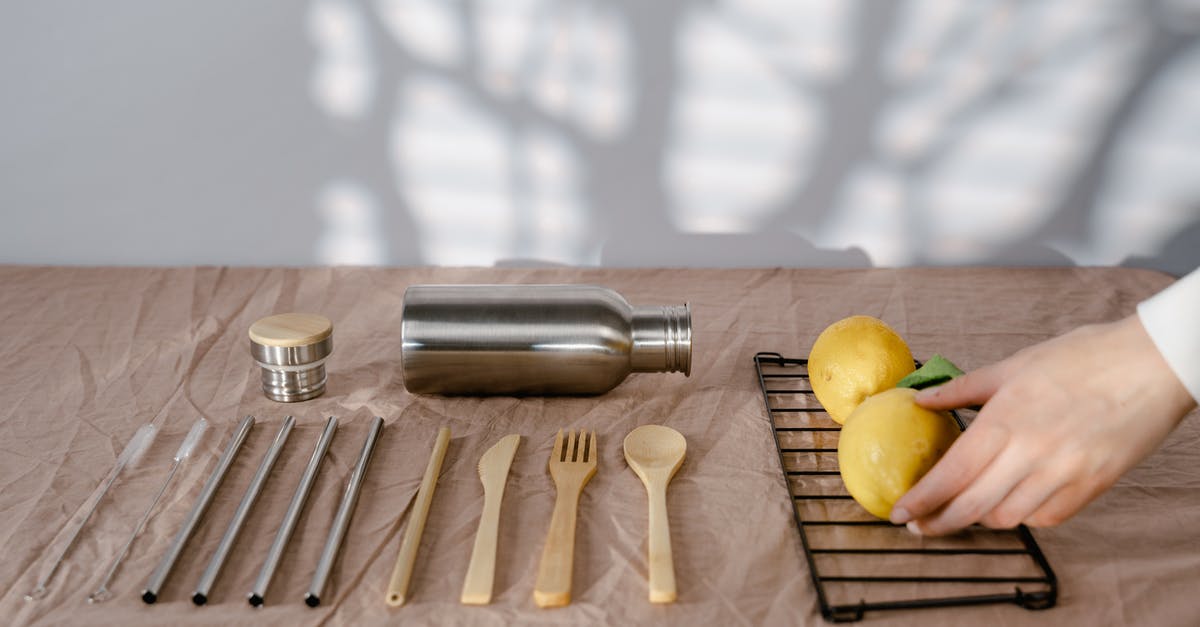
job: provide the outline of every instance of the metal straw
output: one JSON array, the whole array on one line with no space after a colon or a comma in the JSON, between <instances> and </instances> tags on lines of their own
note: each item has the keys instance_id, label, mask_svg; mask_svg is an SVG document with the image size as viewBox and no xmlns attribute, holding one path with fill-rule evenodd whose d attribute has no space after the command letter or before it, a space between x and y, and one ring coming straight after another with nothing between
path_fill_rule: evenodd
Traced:
<instances>
[{"instance_id":1,"label":"metal straw","mask_svg":"<svg viewBox=\"0 0 1200 627\"><path fill-rule=\"evenodd\" d=\"M338 422L336 417L330 416L305 470L274 540L269 550L261 570L248 597L248 603L257 608L263 604L265 594L307 499L313 483L337 428Z\"/></svg>"},{"instance_id":2,"label":"metal straw","mask_svg":"<svg viewBox=\"0 0 1200 627\"><path fill-rule=\"evenodd\" d=\"M37 583L35 589L24 597L27 602L45 597L47 592L47 585L76 541L83 528L96 510L100 502L126 466L137 462L153 440L157 428L152 424L144 424L139 428L118 457L103 486L63 547L54 560L50 569Z\"/></svg>"},{"instance_id":3,"label":"metal straw","mask_svg":"<svg viewBox=\"0 0 1200 627\"><path fill-rule=\"evenodd\" d=\"M320 598L323 593L326 582L336 559L353 514L367 469L380 433L384 425L383 419L377 416L373 420L369 431L365 439L357 462L348 481L338 510L305 599L307 605L314 608L320 605Z\"/></svg>"},{"instance_id":4,"label":"metal straw","mask_svg":"<svg viewBox=\"0 0 1200 627\"><path fill-rule=\"evenodd\" d=\"M205 418L200 418L193 425L187 434L173 458L172 465L169 472L153 500L149 505L125 544L121 550L111 563L104 577L98 587L88 598L89 603L101 602L109 599L113 596L107 586L131 548L132 544L144 529L149 518L183 461L190 457L193 451L207 429L208 423Z\"/></svg>"},{"instance_id":5,"label":"metal straw","mask_svg":"<svg viewBox=\"0 0 1200 627\"><path fill-rule=\"evenodd\" d=\"M175 538L147 583L142 595L142 600L149 605L156 602L160 589L168 577L173 566L212 500L215 493L254 424L255 420L253 416L245 416L222 455Z\"/></svg>"},{"instance_id":6,"label":"metal straw","mask_svg":"<svg viewBox=\"0 0 1200 627\"><path fill-rule=\"evenodd\" d=\"M263 456L262 460L207 567L201 577L192 599L196 605L203 605L207 602L209 592L217 577L243 525L278 457L294 425L295 419L290 415L285 417L272 445Z\"/></svg>"}]
</instances>

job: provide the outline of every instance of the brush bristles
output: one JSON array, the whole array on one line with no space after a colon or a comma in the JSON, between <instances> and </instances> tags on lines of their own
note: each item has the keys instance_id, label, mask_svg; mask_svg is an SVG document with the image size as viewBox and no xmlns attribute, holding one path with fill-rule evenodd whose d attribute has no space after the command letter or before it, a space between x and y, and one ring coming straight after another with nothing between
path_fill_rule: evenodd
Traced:
<instances>
[{"instance_id":1,"label":"brush bristles","mask_svg":"<svg viewBox=\"0 0 1200 627\"><path fill-rule=\"evenodd\" d=\"M178 462L182 461L190 456L206 431L209 422L204 418L200 418L192 426L174 457L174 461Z\"/></svg>"},{"instance_id":2,"label":"brush bristles","mask_svg":"<svg viewBox=\"0 0 1200 627\"><path fill-rule=\"evenodd\" d=\"M143 424L137 431L128 443L118 459L118 465L136 465L149 447L157 431L157 427L152 424Z\"/></svg>"}]
</instances>

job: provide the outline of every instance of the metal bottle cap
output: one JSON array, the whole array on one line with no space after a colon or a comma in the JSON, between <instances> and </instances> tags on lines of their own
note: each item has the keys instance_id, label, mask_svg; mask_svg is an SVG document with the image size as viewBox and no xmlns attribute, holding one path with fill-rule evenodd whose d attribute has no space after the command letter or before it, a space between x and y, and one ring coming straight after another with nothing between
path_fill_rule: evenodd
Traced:
<instances>
[{"instance_id":1,"label":"metal bottle cap","mask_svg":"<svg viewBox=\"0 0 1200 627\"><path fill-rule=\"evenodd\" d=\"M280 403L302 401L317 397L324 392L327 378L324 362L332 351L332 322L327 318L318 314L286 313L262 318L250 326L249 333L251 354L262 370L262 385L265 396Z\"/></svg>"}]
</instances>

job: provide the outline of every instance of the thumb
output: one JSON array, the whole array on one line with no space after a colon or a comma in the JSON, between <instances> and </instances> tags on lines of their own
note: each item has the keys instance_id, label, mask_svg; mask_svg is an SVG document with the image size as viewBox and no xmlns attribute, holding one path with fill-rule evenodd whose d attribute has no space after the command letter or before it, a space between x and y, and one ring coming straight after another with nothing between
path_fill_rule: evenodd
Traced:
<instances>
[{"instance_id":1,"label":"thumb","mask_svg":"<svg viewBox=\"0 0 1200 627\"><path fill-rule=\"evenodd\" d=\"M994 365L979 369L953 379L941 385L921 390L914 397L915 402L922 407L932 410L941 410L961 408L974 405L982 405L996 392L1002 381L1002 372Z\"/></svg>"}]
</instances>

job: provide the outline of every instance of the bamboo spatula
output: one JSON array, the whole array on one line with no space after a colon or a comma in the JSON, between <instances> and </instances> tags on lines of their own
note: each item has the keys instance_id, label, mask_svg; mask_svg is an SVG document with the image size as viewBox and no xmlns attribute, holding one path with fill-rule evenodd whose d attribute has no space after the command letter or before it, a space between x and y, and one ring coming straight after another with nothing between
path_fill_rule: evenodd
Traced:
<instances>
[{"instance_id":1,"label":"bamboo spatula","mask_svg":"<svg viewBox=\"0 0 1200 627\"><path fill-rule=\"evenodd\" d=\"M483 605L490 603L493 591L495 565L497 549L499 514L504 491L511 464L520 441L520 435L512 434L504 437L485 452L478 464L478 471L484 490L484 506L460 600L462 604Z\"/></svg>"}]
</instances>

